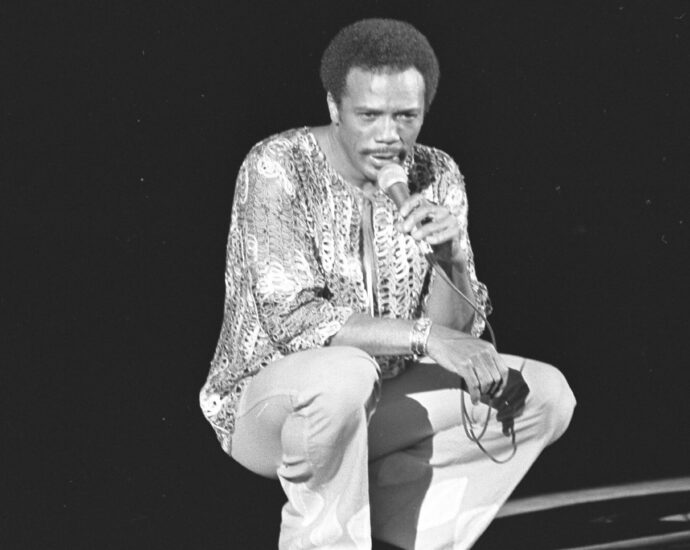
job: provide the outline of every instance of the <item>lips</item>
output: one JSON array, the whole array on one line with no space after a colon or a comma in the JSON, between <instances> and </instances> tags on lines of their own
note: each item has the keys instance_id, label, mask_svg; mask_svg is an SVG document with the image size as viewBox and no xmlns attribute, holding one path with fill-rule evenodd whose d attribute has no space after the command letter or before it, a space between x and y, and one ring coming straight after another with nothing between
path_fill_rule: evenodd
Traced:
<instances>
[{"instance_id":1,"label":"lips","mask_svg":"<svg viewBox=\"0 0 690 550\"><path fill-rule=\"evenodd\" d=\"M368 155L379 158L391 158L398 157L401 151L396 149L372 149L374 150L369 150L363 151Z\"/></svg>"},{"instance_id":2,"label":"lips","mask_svg":"<svg viewBox=\"0 0 690 550\"><path fill-rule=\"evenodd\" d=\"M377 170L388 164L394 163L398 163L398 157L394 155L369 155L370 162Z\"/></svg>"},{"instance_id":3,"label":"lips","mask_svg":"<svg viewBox=\"0 0 690 550\"><path fill-rule=\"evenodd\" d=\"M393 162L400 163L400 151L371 151L366 154L370 158L372 163L379 168L384 165Z\"/></svg>"}]
</instances>

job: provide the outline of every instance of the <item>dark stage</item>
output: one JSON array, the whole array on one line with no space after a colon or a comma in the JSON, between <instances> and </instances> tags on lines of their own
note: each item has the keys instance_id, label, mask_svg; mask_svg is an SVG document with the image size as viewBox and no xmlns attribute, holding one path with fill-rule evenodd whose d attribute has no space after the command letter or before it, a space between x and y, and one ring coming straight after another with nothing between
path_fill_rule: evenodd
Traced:
<instances>
[{"instance_id":1,"label":"dark stage","mask_svg":"<svg viewBox=\"0 0 690 550\"><path fill-rule=\"evenodd\" d=\"M515 497L690 476L688 247L690 163L690 1L462 2L419 0L415 2L293 2L274 5L245 2L164 3L88 2L1 5L3 87L1 169L3 270L10 280L0 292L3 315L2 445L4 453L0 547L11 549L55 548L144 548L275 549L282 495L278 484L247 473L223 453L197 404L222 319L224 255L235 176L245 152L260 139L287 128L328 122L325 96L318 78L319 57L331 36L346 23L371 15L407 19L428 36L441 62L440 88L419 140L450 152L466 177L470 206L470 230L479 278L489 286L499 350L537 358L561 368L579 400L574 419L566 435L542 455L515 493ZM542 521L547 541L584 525Z\"/></svg>"}]
</instances>

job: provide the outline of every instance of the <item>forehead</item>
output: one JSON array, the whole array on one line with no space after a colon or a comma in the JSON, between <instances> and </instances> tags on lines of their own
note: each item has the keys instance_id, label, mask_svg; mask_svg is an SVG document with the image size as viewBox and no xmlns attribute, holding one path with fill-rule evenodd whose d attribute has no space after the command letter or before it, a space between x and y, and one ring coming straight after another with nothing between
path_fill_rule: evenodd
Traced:
<instances>
[{"instance_id":1,"label":"forehead","mask_svg":"<svg viewBox=\"0 0 690 550\"><path fill-rule=\"evenodd\" d=\"M423 77L417 69L411 68L402 71L396 70L387 70L373 71L355 67L348 72L345 89L343 95L343 100L347 99L355 105L364 104L368 106L381 106L388 105L403 106L407 108L419 108L423 107L425 86Z\"/></svg>"}]
</instances>

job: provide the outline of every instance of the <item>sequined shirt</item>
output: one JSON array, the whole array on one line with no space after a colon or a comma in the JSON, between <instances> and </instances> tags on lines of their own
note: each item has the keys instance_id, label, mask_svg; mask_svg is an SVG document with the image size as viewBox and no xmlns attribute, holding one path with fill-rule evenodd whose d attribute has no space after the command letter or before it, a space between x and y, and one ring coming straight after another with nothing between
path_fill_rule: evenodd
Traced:
<instances>
[{"instance_id":1,"label":"sequined shirt","mask_svg":"<svg viewBox=\"0 0 690 550\"><path fill-rule=\"evenodd\" d=\"M346 182L330 165L310 129L300 127L269 137L253 147L243 162L236 181L227 249L224 315L221 331L206 383L199 394L202 411L213 427L224 450L230 454L237 401L252 377L269 364L289 354L327 344L354 312L372 311L361 255L362 213L366 201L371 200L375 268L374 313L378 317L412 319L425 314L434 273L413 238L394 230L397 213L394 203L380 191L368 199L360 189ZM477 307L488 315L490 309L486 287L477 280L470 243L467 237L467 202L463 178L451 157L438 149L416 144L407 166L411 191L448 208L459 221L468 274ZM406 356L376 357L384 378L397 375L405 366ZM484 329L484 320L475 315L471 332L478 337Z\"/></svg>"}]
</instances>

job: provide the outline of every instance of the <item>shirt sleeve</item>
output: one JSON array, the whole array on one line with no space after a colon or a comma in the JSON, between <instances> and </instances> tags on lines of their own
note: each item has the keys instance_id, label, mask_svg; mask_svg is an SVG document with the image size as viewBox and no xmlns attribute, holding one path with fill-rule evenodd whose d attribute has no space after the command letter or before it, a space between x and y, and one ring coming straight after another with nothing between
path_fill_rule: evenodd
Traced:
<instances>
[{"instance_id":1,"label":"shirt sleeve","mask_svg":"<svg viewBox=\"0 0 690 550\"><path fill-rule=\"evenodd\" d=\"M467 270L468 276L475 300L475 305L482 315L475 314L471 334L476 337L480 337L485 328L485 317L492 313L492 308L486 285L477 279L473 252L468 233L468 203L464 179L456 163L448 157L449 170L444 174L445 180L444 185L440 186L445 191L441 199L441 203L448 208L457 219L462 233L461 247L467 259Z\"/></svg>"},{"instance_id":2,"label":"shirt sleeve","mask_svg":"<svg viewBox=\"0 0 690 550\"><path fill-rule=\"evenodd\" d=\"M233 216L243 249L240 276L250 277L251 294L262 328L280 352L284 354L326 345L341 328L353 312L352 308L334 305L329 299L325 278L316 258L311 219L304 200L299 197L298 172L288 145L276 141L254 147L241 167L238 178ZM228 262L234 262L235 258L228 258Z\"/></svg>"}]
</instances>

